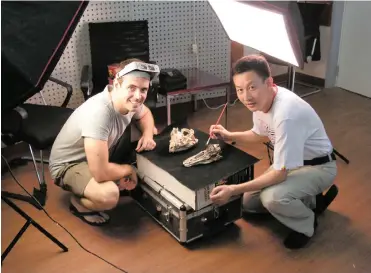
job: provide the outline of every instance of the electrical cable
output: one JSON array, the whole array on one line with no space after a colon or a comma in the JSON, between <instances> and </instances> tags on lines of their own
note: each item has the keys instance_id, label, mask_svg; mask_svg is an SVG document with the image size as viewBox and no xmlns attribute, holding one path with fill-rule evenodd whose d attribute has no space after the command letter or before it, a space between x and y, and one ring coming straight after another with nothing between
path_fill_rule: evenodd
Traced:
<instances>
[{"instance_id":1,"label":"electrical cable","mask_svg":"<svg viewBox=\"0 0 371 273\"><path fill-rule=\"evenodd\" d=\"M203 101L206 107L211 110L216 110L220 108L225 106L225 103L221 105L214 107L209 106L204 98L202 98ZM228 104L229 107L233 106L237 103L238 99L238 98L232 103Z\"/></svg>"},{"instance_id":2,"label":"electrical cable","mask_svg":"<svg viewBox=\"0 0 371 273\"><path fill-rule=\"evenodd\" d=\"M38 201L36 198L25 189L15 176L8 162L5 157L1 155L7 166L9 170L12 177L16 182L31 198L35 200L40 207L48 217L50 219L58 226L59 226L67 232L81 248L90 254L105 262L115 268L122 272L127 273L129 273L128 272L115 265L96 254L85 248L67 229L58 222L52 218L49 214Z\"/></svg>"}]
</instances>

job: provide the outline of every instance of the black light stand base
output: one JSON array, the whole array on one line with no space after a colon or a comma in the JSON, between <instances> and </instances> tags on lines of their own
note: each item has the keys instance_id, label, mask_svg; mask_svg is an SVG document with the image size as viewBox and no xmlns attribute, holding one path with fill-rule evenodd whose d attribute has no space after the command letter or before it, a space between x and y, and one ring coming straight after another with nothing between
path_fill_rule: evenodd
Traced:
<instances>
[{"instance_id":1,"label":"black light stand base","mask_svg":"<svg viewBox=\"0 0 371 273\"><path fill-rule=\"evenodd\" d=\"M67 252L68 248L58 240L41 226L36 222L27 214L22 210L7 197L3 194L5 193L3 191L2 194L1 199L20 215L27 221L24 225L20 230L1 256L2 262L2 263L20 238L30 225L32 225L57 245L65 252ZM21 200L23 199L18 199Z\"/></svg>"},{"instance_id":2,"label":"black light stand base","mask_svg":"<svg viewBox=\"0 0 371 273\"><path fill-rule=\"evenodd\" d=\"M37 203L32 197L19 194L17 194L5 191L2 191L2 196L30 203L32 205L36 208L42 211L42 207L45 206L47 197L47 190L46 185L42 185L41 184L40 189L34 188L33 194L34 198L40 203Z\"/></svg>"},{"instance_id":3,"label":"black light stand base","mask_svg":"<svg viewBox=\"0 0 371 273\"><path fill-rule=\"evenodd\" d=\"M32 198L28 196L20 195L22 194L17 194L5 191L2 191L2 196L9 198L11 198L17 200L23 201L29 203L35 207L36 208L40 210L43 208Z\"/></svg>"},{"instance_id":4,"label":"black light stand base","mask_svg":"<svg viewBox=\"0 0 371 273\"><path fill-rule=\"evenodd\" d=\"M45 206L47 198L47 188L46 184L41 184L40 187L40 189L34 188L33 195L38 201L42 206Z\"/></svg>"}]
</instances>

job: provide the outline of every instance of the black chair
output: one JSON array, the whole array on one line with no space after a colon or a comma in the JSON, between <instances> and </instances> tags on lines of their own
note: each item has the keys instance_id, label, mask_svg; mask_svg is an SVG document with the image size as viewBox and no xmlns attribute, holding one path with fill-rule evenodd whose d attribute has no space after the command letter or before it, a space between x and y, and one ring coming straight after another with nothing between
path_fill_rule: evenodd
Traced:
<instances>
[{"instance_id":1,"label":"black chair","mask_svg":"<svg viewBox=\"0 0 371 273\"><path fill-rule=\"evenodd\" d=\"M74 110L67 107L73 92L72 86L55 78L51 77L48 79L66 88L67 92L65 99L61 106L30 104L25 103L19 106L10 114L2 117L2 142L8 146L13 145L19 142L24 142L28 144L31 154L31 158L21 158L24 160L32 160L34 165L35 170L39 184L39 189L35 188L33 194L42 206L46 204L47 188L44 172L44 164L49 161L44 159L43 152L50 149L62 127ZM30 197L7 192L2 192L13 198L29 202L37 208L41 209L39 205ZM34 148L40 152L40 157L38 160L34 153ZM41 172L39 172L36 161L41 162Z\"/></svg>"},{"instance_id":2,"label":"black chair","mask_svg":"<svg viewBox=\"0 0 371 273\"><path fill-rule=\"evenodd\" d=\"M102 91L108 83L108 65L120 62L130 58L137 58L145 62L152 63L156 63L150 60L149 45L148 22L144 20L142 21L101 22L88 24L91 55L91 68L87 64L82 68L81 77L81 89L83 92L85 100ZM158 81L153 81L152 85L148 94L145 104L151 109L156 108L158 89Z\"/></svg>"}]
</instances>

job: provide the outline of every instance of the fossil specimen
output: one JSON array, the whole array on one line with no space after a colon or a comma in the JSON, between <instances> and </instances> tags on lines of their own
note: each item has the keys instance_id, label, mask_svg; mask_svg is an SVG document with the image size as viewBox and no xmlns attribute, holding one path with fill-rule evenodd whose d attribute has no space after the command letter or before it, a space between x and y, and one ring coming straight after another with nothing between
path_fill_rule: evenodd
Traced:
<instances>
[{"instance_id":1,"label":"fossil specimen","mask_svg":"<svg viewBox=\"0 0 371 273\"><path fill-rule=\"evenodd\" d=\"M219 160L222 158L220 145L216 144L209 144L206 148L206 149L202 151L191 157L190 157L183 161L183 165L186 167L190 167L195 165L204 164L208 164L215 161Z\"/></svg>"},{"instance_id":2,"label":"fossil specimen","mask_svg":"<svg viewBox=\"0 0 371 273\"><path fill-rule=\"evenodd\" d=\"M194 146L198 143L198 139L194 136L194 131L195 130L191 129L184 128L180 130L177 128L173 128L171 133L170 135L169 152L173 153L186 150Z\"/></svg>"}]
</instances>

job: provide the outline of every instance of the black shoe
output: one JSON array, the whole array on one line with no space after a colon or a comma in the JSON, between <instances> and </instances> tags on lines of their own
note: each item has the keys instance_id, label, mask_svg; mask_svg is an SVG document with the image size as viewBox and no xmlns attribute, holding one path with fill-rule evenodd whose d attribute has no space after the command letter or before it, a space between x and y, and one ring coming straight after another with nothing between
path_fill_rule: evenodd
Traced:
<instances>
[{"instance_id":1,"label":"black shoe","mask_svg":"<svg viewBox=\"0 0 371 273\"><path fill-rule=\"evenodd\" d=\"M314 210L315 214L318 215L322 214L328 207L331 204L338 194L338 189L336 185L332 185L326 193L326 194L323 195L322 193L316 196L316 207Z\"/></svg>"},{"instance_id":2,"label":"black shoe","mask_svg":"<svg viewBox=\"0 0 371 273\"><path fill-rule=\"evenodd\" d=\"M284 241L284 244L286 248L293 249L297 249L302 248L306 245L307 245L310 240L313 237L309 237L301 233L294 231L292 231L286 238ZM315 234L318 225L317 221L317 217L315 215L314 226L314 232Z\"/></svg>"}]
</instances>

